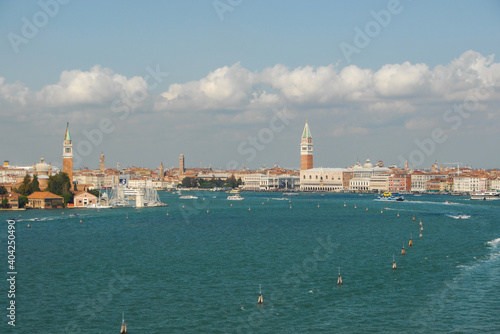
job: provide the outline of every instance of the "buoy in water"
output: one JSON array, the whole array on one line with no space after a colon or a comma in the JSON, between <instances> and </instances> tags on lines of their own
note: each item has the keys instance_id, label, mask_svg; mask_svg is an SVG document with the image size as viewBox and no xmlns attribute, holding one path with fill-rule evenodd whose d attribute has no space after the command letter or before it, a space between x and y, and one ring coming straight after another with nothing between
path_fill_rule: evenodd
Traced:
<instances>
[{"instance_id":1,"label":"buoy in water","mask_svg":"<svg viewBox=\"0 0 500 334\"><path fill-rule=\"evenodd\" d=\"M209 214L209 210L207 208L207 214Z\"/></svg>"},{"instance_id":2,"label":"buoy in water","mask_svg":"<svg viewBox=\"0 0 500 334\"><path fill-rule=\"evenodd\" d=\"M318 204L317 207L320 208L320 204Z\"/></svg>"},{"instance_id":3,"label":"buoy in water","mask_svg":"<svg viewBox=\"0 0 500 334\"><path fill-rule=\"evenodd\" d=\"M97 212L100 213L100 209L99 208Z\"/></svg>"},{"instance_id":4,"label":"buoy in water","mask_svg":"<svg viewBox=\"0 0 500 334\"><path fill-rule=\"evenodd\" d=\"M393 256L393 260L392 269L397 269L397 264L395 260L394 255Z\"/></svg>"},{"instance_id":5,"label":"buoy in water","mask_svg":"<svg viewBox=\"0 0 500 334\"><path fill-rule=\"evenodd\" d=\"M404 256L406 253L404 246L404 243L401 251L401 255Z\"/></svg>"},{"instance_id":6,"label":"buoy in water","mask_svg":"<svg viewBox=\"0 0 500 334\"><path fill-rule=\"evenodd\" d=\"M383 210L381 210L381 214L383 214Z\"/></svg>"},{"instance_id":7,"label":"buoy in water","mask_svg":"<svg viewBox=\"0 0 500 334\"><path fill-rule=\"evenodd\" d=\"M259 285L259 291L258 304L263 304L263 296L261 290L261 285Z\"/></svg>"},{"instance_id":8,"label":"buoy in water","mask_svg":"<svg viewBox=\"0 0 500 334\"><path fill-rule=\"evenodd\" d=\"M166 215L169 216L169 212L168 211ZM127 215L127 217L128 217L128 216Z\"/></svg>"},{"instance_id":9,"label":"buoy in water","mask_svg":"<svg viewBox=\"0 0 500 334\"><path fill-rule=\"evenodd\" d=\"M343 283L342 278L340 272L340 266L339 268L339 272L337 282L338 285L342 285Z\"/></svg>"},{"instance_id":10,"label":"buoy in water","mask_svg":"<svg viewBox=\"0 0 500 334\"><path fill-rule=\"evenodd\" d=\"M230 204L230 207L232 207L232 204Z\"/></svg>"},{"instance_id":11,"label":"buoy in water","mask_svg":"<svg viewBox=\"0 0 500 334\"><path fill-rule=\"evenodd\" d=\"M397 218L401 217L400 216L399 212L397 215Z\"/></svg>"},{"instance_id":12,"label":"buoy in water","mask_svg":"<svg viewBox=\"0 0 500 334\"><path fill-rule=\"evenodd\" d=\"M80 223L84 222L82 221L84 220L80 219Z\"/></svg>"},{"instance_id":13,"label":"buoy in water","mask_svg":"<svg viewBox=\"0 0 500 334\"><path fill-rule=\"evenodd\" d=\"M19 218L21 218L21 214L19 214Z\"/></svg>"},{"instance_id":14,"label":"buoy in water","mask_svg":"<svg viewBox=\"0 0 500 334\"><path fill-rule=\"evenodd\" d=\"M249 206L248 211L251 211L251 208Z\"/></svg>"},{"instance_id":15,"label":"buoy in water","mask_svg":"<svg viewBox=\"0 0 500 334\"><path fill-rule=\"evenodd\" d=\"M422 238L423 237L422 232L420 232L419 237L420 238Z\"/></svg>"},{"instance_id":16,"label":"buoy in water","mask_svg":"<svg viewBox=\"0 0 500 334\"><path fill-rule=\"evenodd\" d=\"M412 247L413 243L412 241L412 237L411 235L409 242L409 247Z\"/></svg>"},{"instance_id":17,"label":"buoy in water","mask_svg":"<svg viewBox=\"0 0 500 334\"><path fill-rule=\"evenodd\" d=\"M262 202L262 205L264 205L264 202Z\"/></svg>"},{"instance_id":18,"label":"buoy in water","mask_svg":"<svg viewBox=\"0 0 500 334\"><path fill-rule=\"evenodd\" d=\"M419 224L421 227L423 225L421 220Z\"/></svg>"},{"instance_id":19,"label":"buoy in water","mask_svg":"<svg viewBox=\"0 0 500 334\"><path fill-rule=\"evenodd\" d=\"M292 205L290 205L289 209L290 207L290 211L292 209Z\"/></svg>"},{"instance_id":20,"label":"buoy in water","mask_svg":"<svg viewBox=\"0 0 500 334\"><path fill-rule=\"evenodd\" d=\"M415 221L415 216L413 216L413 221Z\"/></svg>"},{"instance_id":21,"label":"buoy in water","mask_svg":"<svg viewBox=\"0 0 500 334\"><path fill-rule=\"evenodd\" d=\"M30 224L28 222L27 228L30 228Z\"/></svg>"},{"instance_id":22,"label":"buoy in water","mask_svg":"<svg viewBox=\"0 0 500 334\"><path fill-rule=\"evenodd\" d=\"M368 211L368 208L366 208L366 211Z\"/></svg>"},{"instance_id":23,"label":"buoy in water","mask_svg":"<svg viewBox=\"0 0 500 334\"><path fill-rule=\"evenodd\" d=\"M357 207L355 204L354 206L355 210Z\"/></svg>"},{"instance_id":24,"label":"buoy in water","mask_svg":"<svg viewBox=\"0 0 500 334\"><path fill-rule=\"evenodd\" d=\"M182 206L183 210L185 207L183 204Z\"/></svg>"},{"instance_id":25,"label":"buoy in water","mask_svg":"<svg viewBox=\"0 0 500 334\"><path fill-rule=\"evenodd\" d=\"M421 226L420 231L423 231L423 226Z\"/></svg>"},{"instance_id":26,"label":"buoy in water","mask_svg":"<svg viewBox=\"0 0 500 334\"><path fill-rule=\"evenodd\" d=\"M346 203L344 201L344 207L346 207Z\"/></svg>"}]
</instances>

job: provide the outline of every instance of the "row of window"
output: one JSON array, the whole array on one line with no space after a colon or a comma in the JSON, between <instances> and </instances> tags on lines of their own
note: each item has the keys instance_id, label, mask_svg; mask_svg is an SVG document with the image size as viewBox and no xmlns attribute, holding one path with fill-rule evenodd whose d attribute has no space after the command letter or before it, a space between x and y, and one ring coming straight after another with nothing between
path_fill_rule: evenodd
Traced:
<instances>
[{"instance_id":1,"label":"row of window","mask_svg":"<svg viewBox=\"0 0 500 334\"><path fill-rule=\"evenodd\" d=\"M303 179L306 179L306 175L303 175ZM312 175L309 175L309 179L312 179ZM318 178L318 174L317 176L316 174L315 179L318 179ZM328 175L327 176L326 174L325 179L328 179ZM320 177L319 179L321 180L323 180L323 177ZM338 179L339 180L341 180L340 176Z\"/></svg>"}]
</instances>

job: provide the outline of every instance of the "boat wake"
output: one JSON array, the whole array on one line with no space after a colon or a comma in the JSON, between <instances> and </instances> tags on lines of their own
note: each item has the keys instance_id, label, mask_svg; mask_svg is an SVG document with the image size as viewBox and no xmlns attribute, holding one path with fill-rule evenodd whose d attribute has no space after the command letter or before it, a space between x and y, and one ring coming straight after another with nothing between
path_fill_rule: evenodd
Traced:
<instances>
[{"instance_id":1,"label":"boat wake","mask_svg":"<svg viewBox=\"0 0 500 334\"><path fill-rule=\"evenodd\" d=\"M447 214L446 216L456 219L468 219L472 216L468 215L451 215Z\"/></svg>"}]
</instances>

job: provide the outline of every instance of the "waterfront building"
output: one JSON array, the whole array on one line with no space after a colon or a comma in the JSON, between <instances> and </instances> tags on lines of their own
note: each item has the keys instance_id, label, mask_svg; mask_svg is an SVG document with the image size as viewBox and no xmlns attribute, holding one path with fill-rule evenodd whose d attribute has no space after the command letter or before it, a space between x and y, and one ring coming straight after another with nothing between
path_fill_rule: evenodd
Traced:
<instances>
[{"instance_id":1,"label":"waterfront building","mask_svg":"<svg viewBox=\"0 0 500 334\"><path fill-rule=\"evenodd\" d=\"M407 192L411 190L411 176L403 171L398 170L400 171L394 171L394 175L393 173L389 178L388 183L388 191L393 192Z\"/></svg>"},{"instance_id":2,"label":"waterfront building","mask_svg":"<svg viewBox=\"0 0 500 334\"><path fill-rule=\"evenodd\" d=\"M301 170L300 175L300 191L326 191L331 192L344 190L344 174L349 170L344 168L323 168L314 168L306 170Z\"/></svg>"},{"instance_id":3,"label":"waterfront building","mask_svg":"<svg viewBox=\"0 0 500 334\"><path fill-rule=\"evenodd\" d=\"M369 184L369 191L374 192L384 192L389 190L389 179L391 175L391 171L387 172L385 172L377 174L375 174L370 177Z\"/></svg>"},{"instance_id":4,"label":"waterfront building","mask_svg":"<svg viewBox=\"0 0 500 334\"><path fill-rule=\"evenodd\" d=\"M493 190L500 191L500 177L498 177L496 178L491 180L491 183L490 190Z\"/></svg>"},{"instance_id":5,"label":"waterfront building","mask_svg":"<svg viewBox=\"0 0 500 334\"><path fill-rule=\"evenodd\" d=\"M364 192L371 191L370 184L372 177L385 173L392 171L386 167L380 167L379 165L373 166L369 158L368 157L362 166L359 162L354 166L347 169L352 173L352 178L350 178L349 183L348 190L356 192ZM382 188L388 188L388 180L387 185L383 184ZM381 186L378 180L378 186Z\"/></svg>"},{"instance_id":6,"label":"waterfront building","mask_svg":"<svg viewBox=\"0 0 500 334\"><path fill-rule=\"evenodd\" d=\"M468 193L486 191L490 190L491 182L487 175L483 174L472 174L466 173L468 174L462 174L453 178L453 191L460 193Z\"/></svg>"},{"instance_id":7,"label":"waterfront building","mask_svg":"<svg viewBox=\"0 0 500 334\"><path fill-rule=\"evenodd\" d=\"M35 192L28 196L28 202L27 207L34 208L44 209L57 208L62 208L63 204L63 197L59 196L47 191L39 191Z\"/></svg>"},{"instance_id":8,"label":"waterfront building","mask_svg":"<svg viewBox=\"0 0 500 334\"><path fill-rule=\"evenodd\" d=\"M97 204L97 196L96 196L85 191L79 191L74 197L74 206L75 208L82 207L86 207L91 204Z\"/></svg>"},{"instance_id":9,"label":"waterfront building","mask_svg":"<svg viewBox=\"0 0 500 334\"><path fill-rule=\"evenodd\" d=\"M73 159L72 142L69 130L69 123L68 121L65 136L63 144L63 172L67 174L70 180L70 183L73 184Z\"/></svg>"},{"instance_id":10,"label":"waterfront building","mask_svg":"<svg viewBox=\"0 0 500 334\"><path fill-rule=\"evenodd\" d=\"M446 178L448 174L432 173L428 173L421 171L414 171L411 175L411 192L426 192L427 190L427 181L428 181L432 179L439 179Z\"/></svg>"},{"instance_id":11,"label":"waterfront building","mask_svg":"<svg viewBox=\"0 0 500 334\"><path fill-rule=\"evenodd\" d=\"M11 192L6 195L5 196L6 199L7 197L9 208L14 209L18 209L19 207L19 196L21 195L15 192Z\"/></svg>"}]
</instances>

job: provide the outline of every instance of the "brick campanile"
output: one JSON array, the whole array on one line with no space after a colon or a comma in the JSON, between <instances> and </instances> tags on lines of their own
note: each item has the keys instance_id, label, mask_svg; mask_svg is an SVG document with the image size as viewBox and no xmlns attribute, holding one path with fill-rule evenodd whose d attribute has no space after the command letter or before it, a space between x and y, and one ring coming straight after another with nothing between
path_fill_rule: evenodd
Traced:
<instances>
[{"instance_id":1,"label":"brick campanile","mask_svg":"<svg viewBox=\"0 0 500 334\"><path fill-rule=\"evenodd\" d=\"M306 123L303 132L300 145L301 151L301 170L307 170L313 168L313 145L311 133L306 119Z\"/></svg>"},{"instance_id":2,"label":"brick campanile","mask_svg":"<svg viewBox=\"0 0 500 334\"><path fill-rule=\"evenodd\" d=\"M63 172L67 174L71 182L71 186L73 183L73 160L72 143L70 134L69 129L69 122L68 122L65 136L63 144Z\"/></svg>"}]
</instances>

